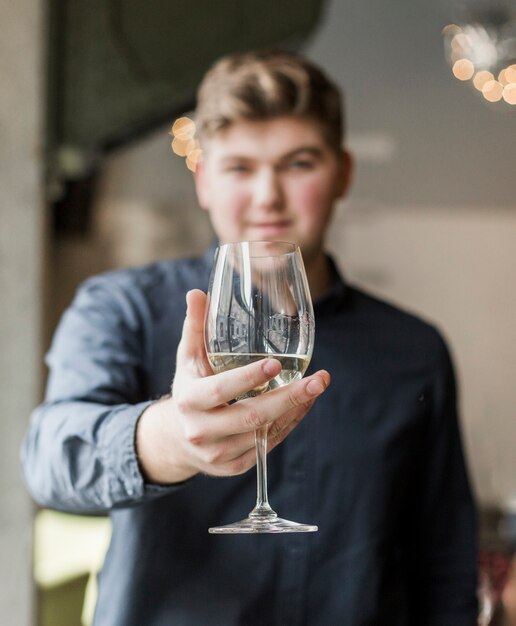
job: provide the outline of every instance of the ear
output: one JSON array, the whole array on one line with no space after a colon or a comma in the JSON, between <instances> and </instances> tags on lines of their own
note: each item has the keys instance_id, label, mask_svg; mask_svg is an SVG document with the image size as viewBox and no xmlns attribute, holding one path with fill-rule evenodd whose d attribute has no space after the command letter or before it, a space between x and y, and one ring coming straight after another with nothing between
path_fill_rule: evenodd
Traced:
<instances>
[{"instance_id":1,"label":"ear","mask_svg":"<svg viewBox=\"0 0 516 626\"><path fill-rule=\"evenodd\" d=\"M201 208L205 210L209 210L209 200L210 196L208 179L205 162L201 159L196 166L194 174L194 181L198 202Z\"/></svg>"},{"instance_id":2,"label":"ear","mask_svg":"<svg viewBox=\"0 0 516 626\"><path fill-rule=\"evenodd\" d=\"M340 173L336 194L336 198L342 198L347 194L353 178L354 170L354 160L351 154L347 150L343 149L340 156L339 163Z\"/></svg>"}]
</instances>

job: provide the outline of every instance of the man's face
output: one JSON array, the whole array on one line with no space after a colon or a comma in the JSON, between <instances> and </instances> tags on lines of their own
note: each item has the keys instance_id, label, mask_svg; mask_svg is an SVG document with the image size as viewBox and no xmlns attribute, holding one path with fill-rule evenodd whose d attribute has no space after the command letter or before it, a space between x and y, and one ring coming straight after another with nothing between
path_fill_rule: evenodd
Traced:
<instances>
[{"instance_id":1,"label":"man's face","mask_svg":"<svg viewBox=\"0 0 516 626\"><path fill-rule=\"evenodd\" d=\"M335 200L344 194L348 185L351 162L348 154L337 155L326 143L316 123L310 120L292 117L282 117L264 121L238 121L205 142L202 162L196 174L196 186L201 207L209 211L214 229L221 243L249 240L277 240L293 242L300 246L307 264L311 262L321 253L325 231L331 216Z\"/></svg>"}]
</instances>

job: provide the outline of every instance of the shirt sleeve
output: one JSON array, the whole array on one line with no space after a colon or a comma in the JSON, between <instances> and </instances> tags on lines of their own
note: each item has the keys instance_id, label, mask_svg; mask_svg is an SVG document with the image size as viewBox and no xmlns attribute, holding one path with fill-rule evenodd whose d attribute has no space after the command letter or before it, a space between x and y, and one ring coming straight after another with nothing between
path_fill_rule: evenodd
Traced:
<instances>
[{"instance_id":1,"label":"shirt sleeve","mask_svg":"<svg viewBox=\"0 0 516 626\"><path fill-rule=\"evenodd\" d=\"M145 314L135 303L137 289L129 290L114 279L105 276L91 279L80 288L72 304L60 322L47 357L49 372L45 401L32 414L28 432L22 444L21 459L26 482L35 500L43 506L76 513L101 513L117 507L130 506L166 493L175 488L147 485L140 472L135 449L135 429L139 417L153 400L145 397Z\"/></svg>"},{"instance_id":2,"label":"shirt sleeve","mask_svg":"<svg viewBox=\"0 0 516 626\"><path fill-rule=\"evenodd\" d=\"M448 350L444 342L440 339L439 359L435 369L433 388L430 394L430 418L426 435L426 448L421 458L421 473L416 487L414 515L409 517L411 524L406 533L407 540L406 553L408 558L411 616L409 623L430 626L475 626L477 622L476 575L476 513L468 478L461 439L457 410L455 377Z\"/></svg>"}]
</instances>

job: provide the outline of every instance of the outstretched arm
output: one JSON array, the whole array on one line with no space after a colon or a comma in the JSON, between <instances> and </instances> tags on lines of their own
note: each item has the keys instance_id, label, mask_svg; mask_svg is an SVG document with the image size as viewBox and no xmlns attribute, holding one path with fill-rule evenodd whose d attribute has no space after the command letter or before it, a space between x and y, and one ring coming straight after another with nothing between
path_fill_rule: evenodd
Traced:
<instances>
[{"instance_id":1,"label":"outstretched arm","mask_svg":"<svg viewBox=\"0 0 516 626\"><path fill-rule=\"evenodd\" d=\"M205 295L197 291L188 295L189 309L180 343L172 396L161 400L147 399L143 368L145 346L140 320L129 304L129 297L119 285L96 278L81 289L73 305L65 315L56 334L49 357L50 375L46 401L33 412L30 427L22 447L22 461L26 481L35 499L44 506L74 512L102 512L113 508L134 505L177 488L174 484L187 479L200 472L216 475L229 475L243 472L254 464L254 427L270 422L271 443L276 446L300 421L315 398L329 383L328 373L320 373L264 396L229 405L231 398L274 377L280 365L272 359L213 376L206 359L202 334Z\"/></svg>"}]
</instances>

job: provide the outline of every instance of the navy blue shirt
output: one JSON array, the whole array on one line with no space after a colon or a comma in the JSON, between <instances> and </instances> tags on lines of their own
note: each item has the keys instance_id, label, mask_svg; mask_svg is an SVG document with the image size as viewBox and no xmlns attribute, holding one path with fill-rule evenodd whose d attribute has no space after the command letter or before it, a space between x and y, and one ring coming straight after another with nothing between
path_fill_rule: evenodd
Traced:
<instances>
[{"instance_id":1,"label":"navy blue shirt","mask_svg":"<svg viewBox=\"0 0 516 626\"><path fill-rule=\"evenodd\" d=\"M81 287L58 327L48 358L50 372L45 402L35 410L21 453L26 480L35 499L44 506L77 513L109 512L113 529L111 544L100 577L95 626L373 626L475 626L475 514L464 462L457 416L454 375L446 345L434 327L343 282L336 270L332 291L315 304L316 342L309 372L324 368L332 374L332 384L288 438L269 454L269 498L281 517L319 525L317 534L218 536L208 534L208 527L245 518L255 501L255 470L233 478L198 476L182 484L167 487L146 484L140 472L134 446L136 421L148 404L170 391L185 310L185 294L191 288L207 289L212 252L200 259L160 262L143 268L117 271L92 278Z\"/></svg>"}]
</instances>

